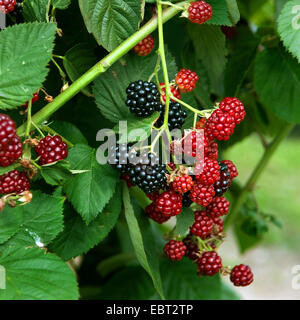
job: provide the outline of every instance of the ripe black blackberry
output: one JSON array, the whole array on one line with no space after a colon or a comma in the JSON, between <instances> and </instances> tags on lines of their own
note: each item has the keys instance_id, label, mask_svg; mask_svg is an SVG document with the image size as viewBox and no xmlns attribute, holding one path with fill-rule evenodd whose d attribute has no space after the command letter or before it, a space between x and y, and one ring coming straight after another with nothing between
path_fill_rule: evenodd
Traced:
<instances>
[{"instance_id":1,"label":"ripe black blackberry","mask_svg":"<svg viewBox=\"0 0 300 320\"><path fill-rule=\"evenodd\" d=\"M148 117L154 113L154 111L158 109L160 104L160 94L158 90L156 85L152 82L143 81L139 80L134 82L130 83L126 90L127 96L126 104L129 108L131 112L135 114L139 117L144 117L142 118Z\"/></svg>"},{"instance_id":2,"label":"ripe black blackberry","mask_svg":"<svg viewBox=\"0 0 300 320\"><path fill-rule=\"evenodd\" d=\"M183 109L182 111L181 106L178 102L170 101L169 107L169 111L168 124L169 130L177 129L181 129L184 123L187 116L187 114ZM163 125L164 119L165 110L165 106L161 105L160 105L155 109L161 113L161 114L159 118L156 123L156 126L159 127Z\"/></svg>"},{"instance_id":3,"label":"ripe black blackberry","mask_svg":"<svg viewBox=\"0 0 300 320\"><path fill-rule=\"evenodd\" d=\"M225 163L219 162L218 161L220 168L220 175L219 179L214 185L215 192L215 196L222 196L229 188L231 184L231 177L229 172L228 167Z\"/></svg>"},{"instance_id":4,"label":"ripe black blackberry","mask_svg":"<svg viewBox=\"0 0 300 320\"><path fill-rule=\"evenodd\" d=\"M131 146L124 143L120 144L114 145L109 148L108 158L108 162L118 170L121 174L122 175L126 175L128 172L129 168L130 158L132 155L136 155L136 153L134 153L130 152L130 150Z\"/></svg>"},{"instance_id":5,"label":"ripe black blackberry","mask_svg":"<svg viewBox=\"0 0 300 320\"><path fill-rule=\"evenodd\" d=\"M191 207L189 206L193 203L191 199L190 198L190 191L187 192L183 194L182 195L182 203L183 207Z\"/></svg>"},{"instance_id":6,"label":"ripe black blackberry","mask_svg":"<svg viewBox=\"0 0 300 320\"><path fill-rule=\"evenodd\" d=\"M159 158L155 156L155 155L151 153L147 154L143 153L139 158L135 164L131 164L128 172L131 178L131 182L139 187L147 194L157 191L166 187L167 180L165 174L168 173L165 165L159 163Z\"/></svg>"}]
</instances>

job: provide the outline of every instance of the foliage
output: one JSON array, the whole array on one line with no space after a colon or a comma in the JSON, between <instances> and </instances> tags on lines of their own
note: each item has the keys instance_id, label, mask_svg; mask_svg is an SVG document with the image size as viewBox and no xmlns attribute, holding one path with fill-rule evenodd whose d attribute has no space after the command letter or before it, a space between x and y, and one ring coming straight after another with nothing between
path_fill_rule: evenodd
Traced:
<instances>
[{"instance_id":1,"label":"foliage","mask_svg":"<svg viewBox=\"0 0 300 320\"><path fill-rule=\"evenodd\" d=\"M157 17L151 18L156 1L116 0L50 0L25 0L20 17L8 17L9 26L0 32L0 109L18 122L18 133L23 141L31 136L40 137L42 133L59 133L69 145L69 152L66 160L40 167L37 161L31 161L31 167L24 167L37 173L31 182L32 202L20 205L15 199L0 212L0 265L7 269L7 290L0 290L0 299L78 299L81 292L81 298L110 299L238 299L237 295L223 283L219 276L208 278L197 277L193 263L187 263L187 258L173 264L161 257L163 244L160 240L164 232L171 233L170 225L156 226L144 214L145 205L149 203L145 195L120 183L118 172L110 164L100 165L97 160L97 131L105 127L118 132L119 120L128 120L128 130L143 129L150 135L159 113L147 118L139 119L132 115L125 103L127 86L132 81L150 79L157 65ZM299 45L300 39L298 0L269 2L238 0L208 0L213 9L213 18L201 26L177 16L178 9L164 7L163 22L167 22L164 32L167 75L171 81L181 67L192 68L200 77L195 91L182 97L183 102L192 105L197 112L212 107L226 96L235 96L245 103L248 120L236 131L236 136L227 147L254 133L258 133L263 142L273 139L275 149L284 137L277 135L290 123L299 123L300 59ZM235 186L230 195L233 207L241 201L241 206L232 211L235 234L242 252L258 244L270 224L280 225L274 217L259 210L249 191L266 164L263 159L245 187ZM155 49L147 57L140 57L129 50L151 32L156 41ZM186 208L178 218L175 233L183 239L193 221L193 211ZM46 106L42 98L32 106L33 116L30 121L31 112L19 112L21 108L42 87L47 93L39 93L49 102ZM185 128L193 126L193 114L189 110ZM22 165L17 163L7 168L1 168L1 175ZM231 27L234 32L233 38L226 36L223 26ZM163 83L166 75L161 68L157 74L158 81ZM78 286L75 275L67 263L69 259L82 285ZM29 144L24 147L23 159L28 160ZM265 156L267 162L274 150L266 148ZM108 272L99 273L99 264L105 267ZM84 261L82 266L76 264L78 255ZM87 289L95 286L95 296ZM227 146L221 146L220 155ZM130 143L137 140L129 137Z\"/></svg>"}]
</instances>

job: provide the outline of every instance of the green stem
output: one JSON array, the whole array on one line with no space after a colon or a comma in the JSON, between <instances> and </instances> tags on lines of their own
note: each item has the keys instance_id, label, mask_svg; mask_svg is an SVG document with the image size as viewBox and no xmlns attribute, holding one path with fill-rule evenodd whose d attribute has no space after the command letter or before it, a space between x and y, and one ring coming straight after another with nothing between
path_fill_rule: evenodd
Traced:
<instances>
[{"instance_id":1,"label":"green stem","mask_svg":"<svg viewBox=\"0 0 300 320\"><path fill-rule=\"evenodd\" d=\"M194 108L188 104L172 95L172 100L174 100L179 103L193 112L202 115L200 116L205 116L205 112L203 110L199 110Z\"/></svg>"},{"instance_id":2,"label":"green stem","mask_svg":"<svg viewBox=\"0 0 300 320\"><path fill-rule=\"evenodd\" d=\"M271 143L267 146L263 155L261 159L252 173L246 184L240 192L232 207L230 212L225 221L224 226L225 231L236 218L239 212L241 207L246 200L249 191L253 190L255 184L259 178L269 162L272 156L279 146L283 140L289 133L294 126L294 124L288 124L280 130L276 136Z\"/></svg>"},{"instance_id":3,"label":"green stem","mask_svg":"<svg viewBox=\"0 0 300 320\"><path fill-rule=\"evenodd\" d=\"M31 123L33 126L34 127L35 127L37 131L38 131L42 138L44 138L45 137L43 133L39 127L40 126L37 126L32 120Z\"/></svg>"},{"instance_id":4,"label":"green stem","mask_svg":"<svg viewBox=\"0 0 300 320\"><path fill-rule=\"evenodd\" d=\"M54 64L58 70L60 74L61 78L62 76L63 81L66 81L66 77L67 77L65 73L61 68L57 62L56 62L54 58L51 58L51 60Z\"/></svg>"},{"instance_id":5,"label":"green stem","mask_svg":"<svg viewBox=\"0 0 300 320\"><path fill-rule=\"evenodd\" d=\"M171 92L169 83L169 79L166 60L165 53L164 45L163 24L162 10L162 6L159 0L157 0L157 4L158 24L159 46L158 53L160 56L163 74L165 86L165 110L164 123L164 127L167 128L168 126L169 107L170 101L170 92Z\"/></svg>"},{"instance_id":6,"label":"green stem","mask_svg":"<svg viewBox=\"0 0 300 320\"><path fill-rule=\"evenodd\" d=\"M85 87L101 74L107 71L111 65L117 61L127 53L138 43L157 28L158 24L158 17L154 17L148 22L142 28L130 37L115 49L73 83L69 88L60 94L51 102L34 115L32 119L36 124L40 124L43 121L47 120L48 118ZM177 14L179 10L172 7L163 11L162 16L162 22L165 23ZM25 132L26 124L19 127L17 133L22 136Z\"/></svg>"},{"instance_id":7,"label":"green stem","mask_svg":"<svg viewBox=\"0 0 300 320\"><path fill-rule=\"evenodd\" d=\"M25 134L26 138L29 138L31 125L31 116L32 104L32 100L29 100L28 104L27 113L27 123L26 130Z\"/></svg>"}]
</instances>

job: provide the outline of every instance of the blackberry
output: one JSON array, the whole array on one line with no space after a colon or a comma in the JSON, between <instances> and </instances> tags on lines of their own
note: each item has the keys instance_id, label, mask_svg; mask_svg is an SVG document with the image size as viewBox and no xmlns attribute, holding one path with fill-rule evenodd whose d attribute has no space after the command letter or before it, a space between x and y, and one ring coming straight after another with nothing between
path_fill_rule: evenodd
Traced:
<instances>
[{"instance_id":1,"label":"blackberry","mask_svg":"<svg viewBox=\"0 0 300 320\"><path fill-rule=\"evenodd\" d=\"M186 248L186 250L185 255L190 259L194 261L199 259L200 254L200 250L198 245L198 241L197 238L190 233L183 239L183 243L185 244Z\"/></svg>"},{"instance_id":2,"label":"blackberry","mask_svg":"<svg viewBox=\"0 0 300 320\"><path fill-rule=\"evenodd\" d=\"M8 115L4 114L0 114L0 150L4 149L11 141L15 136L16 134L16 124Z\"/></svg>"},{"instance_id":3,"label":"blackberry","mask_svg":"<svg viewBox=\"0 0 300 320\"><path fill-rule=\"evenodd\" d=\"M222 261L220 256L214 251L207 251L202 254L202 256L198 259L197 263L198 267L198 273L199 275L208 276L212 276L216 274L221 270L222 266Z\"/></svg>"},{"instance_id":4,"label":"blackberry","mask_svg":"<svg viewBox=\"0 0 300 320\"><path fill-rule=\"evenodd\" d=\"M145 56L151 53L154 47L154 39L149 35L146 37L137 44L133 49L137 54L137 55L141 56Z\"/></svg>"},{"instance_id":5,"label":"blackberry","mask_svg":"<svg viewBox=\"0 0 300 320\"><path fill-rule=\"evenodd\" d=\"M219 179L214 185L215 192L215 196L221 197L229 188L231 184L231 179L228 167L225 163L219 162L218 161L220 168L220 175Z\"/></svg>"},{"instance_id":6,"label":"blackberry","mask_svg":"<svg viewBox=\"0 0 300 320\"><path fill-rule=\"evenodd\" d=\"M66 158L68 154L67 145L65 142L63 142L61 137L57 135L52 136L48 135L39 141L39 144L35 147L35 151L40 158L39 159L39 163L40 165L44 165L52 163Z\"/></svg>"},{"instance_id":7,"label":"blackberry","mask_svg":"<svg viewBox=\"0 0 300 320\"><path fill-rule=\"evenodd\" d=\"M204 1L194 1L190 3L190 4L188 11L189 16L188 17L191 22L199 24L203 24L204 23L212 18L213 11L212 10L212 6Z\"/></svg>"},{"instance_id":8,"label":"blackberry","mask_svg":"<svg viewBox=\"0 0 300 320\"><path fill-rule=\"evenodd\" d=\"M190 198L190 191L187 192L182 195L182 203L183 207L190 207L190 206L193 202Z\"/></svg>"},{"instance_id":9,"label":"blackberry","mask_svg":"<svg viewBox=\"0 0 300 320\"><path fill-rule=\"evenodd\" d=\"M13 11L16 5L16 0L0 0L0 13L4 13L7 14Z\"/></svg>"},{"instance_id":10,"label":"blackberry","mask_svg":"<svg viewBox=\"0 0 300 320\"><path fill-rule=\"evenodd\" d=\"M24 172L21 172L15 169L13 170L0 176L0 194L3 194L16 193L18 194L30 189L30 181Z\"/></svg>"},{"instance_id":11,"label":"blackberry","mask_svg":"<svg viewBox=\"0 0 300 320\"><path fill-rule=\"evenodd\" d=\"M169 130L177 129L181 129L184 123L187 116L187 114L183 109L182 111L181 106L178 102L170 101L169 107L169 111L168 124ZM156 111L160 111L161 114L159 118L156 123L156 127L160 127L163 125L164 119L165 110L165 106L161 105L157 105Z\"/></svg>"},{"instance_id":12,"label":"blackberry","mask_svg":"<svg viewBox=\"0 0 300 320\"><path fill-rule=\"evenodd\" d=\"M185 254L187 249L185 245L182 241L170 240L164 247L164 251L167 257L170 259L175 261L176 260L178 261L182 259L182 258Z\"/></svg>"},{"instance_id":13,"label":"blackberry","mask_svg":"<svg viewBox=\"0 0 300 320\"><path fill-rule=\"evenodd\" d=\"M145 210L147 217L153 220L159 224L161 224L169 220L170 217L167 217L162 214L156 207L155 203L151 203L151 204L147 206Z\"/></svg>"},{"instance_id":14,"label":"blackberry","mask_svg":"<svg viewBox=\"0 0 300 320\"><path fill-rule=\"evenodd\" d=\"M181 213L182 205L182 195L177 193L171 189L160 194L155 201L155 205L157 210L161 212L164 216L168 217L177 215Z\"/></svg>"},{"instance_id":15,"label":"blackberry","mask_svg":"<svg viewBox=\"0 0 300 320\"><path fill-rule=\"evenodd\" d=\"M230 277L231 282L233 282L234 286L246 286L250 285L253 281L253 274L249 266L242 264L241 264L234 267L231 272Z\"/></svg>"},{"instance_id":16,"label":"blackberry","mask_svg":"<svg viewBox=\"0 0 300 320\"><path fill-rule=\"evenodd\" d=\"M23 149L23 146L21 142L19 137L16 134L11 140L8 145L1 150L0 151L0 166L2 167L6 167L10 165L16 160L21 157Z\"/></svg>"},{"instance_id":17,"label":"blackberry","mask_svg":"<svg viewBox=\"0 0 300 320\"><path fill-rule=\"evenodd\" d=\"M130 164L128 172L131 178L131 182L141 188L146 194L151 193L157 191L166 187L167 180L165 174L168 173L165 165L159 163L159 158L152 153L144 154L140 156L136 164Z\"/></svg>"},{"instance_id":18,"label":"blackberry","mask_svg":"<svg viewBox=\"0 0 300 320\"><path fill-rule=\"evenodd\" d=\"M113 166L119 171L121 175L125 175L128 174L129 167L130 165L130 161L129 157L132 155L136 156L136 153L131 153L130 150L131 146L124 143L123 143L115 145L111 146L110 145L108 156L108 162Z\"/></svg>"},{"instance_id":19,"label":"blackberry","mask_svg":"<svg viewBox=\"0 0 300 320\"><path fill-rule=\"evenodd\" d=\"M148 117L152 115L154 111L160 108L160 94L158 90L156 85L152 82L143 81L139 79L138 81L130 83L126 90L127 96L126 104L129 108L131 112L135 114L139 117Z\"/></svg>"}]
</instances>

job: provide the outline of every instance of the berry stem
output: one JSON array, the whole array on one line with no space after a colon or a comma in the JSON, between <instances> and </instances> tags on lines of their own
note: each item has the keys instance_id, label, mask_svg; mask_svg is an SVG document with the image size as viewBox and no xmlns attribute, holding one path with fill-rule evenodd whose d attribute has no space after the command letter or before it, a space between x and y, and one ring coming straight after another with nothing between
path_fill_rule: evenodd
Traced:
<instances>
[{"instance_id":1,"label":"berry stem","mask_svg":"<svg viewBox=\"0 0 300 320\"><path fill-rule=\"evenodd\" d=\"M58 70L61 77L64 83L66 83L67 76L66 75L66 74L59 65L54 58L51 58L51 60L54 64Z\"/></svg>"},{"instance_id":2,"label":"berry stem","mask_svg":"<svg viewBox=\"0 0 300 320\"><path fill-rule=\"evenodd\" d=\"M40 134L43 139L45 137L43 133L39 127L32 121L31 122L31 123L36 129Z\"/></svg>"},{"instance_id":3,"label":"berry stem","mask_svg":"<svg viewBox=\"0 0 300 320\"><path fill-rule=\"evenodd\" d=\"M159 45L158 54L160 55L163 74L165 86L165 108L164 123L164 127L168 129L169 103L170 105L170 92L171 92L169 83L169 79L166 60L165 53L164 44L163 27L162 6L159 0L157 0L157 5L158 25Z\"/></svg>"},{"instance_id":4,"label":"berry stem","mask_svg":"<svg viewBox=\"0 0 300 320\"><path fill-rule=\"evenodd\" d=\"M188 104L177 98L173 95L171 95L172 100L174 100L187 108L196 114L200 114L202 117L206 117L208 111L210 112L211 110L199 110L194 108Z\"/></svg>"},{"instance_id":5,"label":"berry stem","mask_svg":"<svg viewBox=\"0 0 300 320\"><path fill-rule=\"evenodd\" d=\"M31 120L31 115L32 103L32 99L30 99L28 103L27 114L27 119L26 130L25 134L26 138L29 138L30 136Z\"/></svg>"},{"instance_id":6,"label":"berry stem","mask_svg":"<svg viewBox=\"0 0 300 320\"><path fill-rule=\"evenodd\" d=\"M286 137L294 126L294 124L287 124L280 130L271 143L267 146L263 155L261 159L252 173L245 185L240 192L233 205L230 212L227 217L224 224L224 230L228 229L228 228L235 220L239 212L241 207L244 203L246 201L247 197L249 191L253 190L255 184L268 164L272 156L279 146L280 144Z\"/></svg>"},{"instance_id":7,"label":"berry stem","mask_svg":"<svg viewBox=\"0 0 300 320\"><path fill-rule=\"evenodd\" d=\"M185 3L189 3L187 1L181 6L179 6L168 1L160 1L158 2L162 5L170 6L178 9L179 10L183 10L181 11L185 10L185 6L184 8Z\"/></svg>"},{"instance_id":8,"label":"berry stem","mask_svg":"<svg viewBox=\"0 0 300 320\"><path fill-rule=\"evenodd\" d=\"M101 74L107 71L110 67L113 64L127 53L137 44L148 35L152 33L158 27L158 17L155 16L139 30L121 44L115 49L79 78L70 85L68 89L59 94L54 100L43 108L32 117L33 120L37 125L46 120L85 87ZM162 12L162 22L165 23L180 12L177 8L169 7ZM18 128L17 133L21 136L25 134L26 128L26 124L23 124Z\"/></svg>"}]
</instances>

